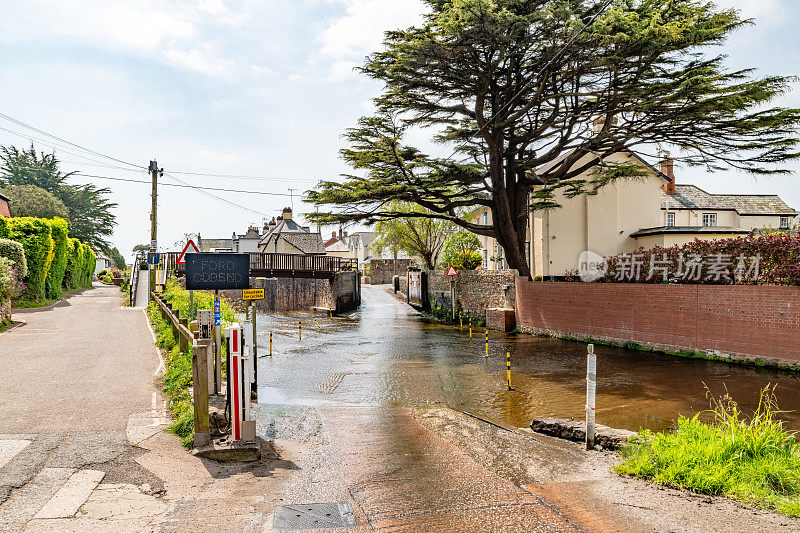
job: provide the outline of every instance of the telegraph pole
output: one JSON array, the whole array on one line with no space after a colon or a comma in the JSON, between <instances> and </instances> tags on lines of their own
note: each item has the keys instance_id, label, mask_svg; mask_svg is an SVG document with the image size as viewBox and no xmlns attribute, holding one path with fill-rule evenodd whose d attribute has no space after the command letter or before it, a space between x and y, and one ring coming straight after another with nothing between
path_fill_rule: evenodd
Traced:
<instances>
[{"instance_id":1,"label":"telegraph pole","mask_svg":"<svg viewBox=\"0 0 800 533\"><path fill-rule=\"evenodd\" d=\"M150 160L149 170L151 174L152 181L151 204L151 232L150 253L157 253L157 181L159 172L156 160ZM155 265L149 263L149 295L148 299L152 298L152 294L155 290L156 286L156 272Z\"/></svg>"}]
</instances>

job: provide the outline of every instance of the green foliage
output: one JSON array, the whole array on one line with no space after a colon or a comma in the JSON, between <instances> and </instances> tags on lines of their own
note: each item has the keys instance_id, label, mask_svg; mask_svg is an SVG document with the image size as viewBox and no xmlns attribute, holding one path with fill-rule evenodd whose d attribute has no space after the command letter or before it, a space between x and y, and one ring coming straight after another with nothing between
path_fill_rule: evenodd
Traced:
<instances>
[{"instance_id":1,"label":"green foliage","mask_svg":"<svg viewBox=\"0 0 800 533\"><path fill-rule=\"evenodd\" d=\"M120 252L117 247L113 247L109 252L109 256L113 262L113 266L121 270L126 270L126 263L124 258Z\"/></svg>"},{"instance_id":2,"label":"green foliage","mask_svg":"<svg viewBox=\"0 0 800 533\"><path fill-rule=\"evenodd\" d=\"M0 299L9 298L16 298L23 289L22 278L15 263L9 258L0 256Z\"/></svg>"},{"instance_id":3,"label":"green foliage","mask_svg":"<svg viewBox=\"0 0 800 533\"><path fill-rule=\"evenodd\" d=\"M193 445L194 420L192 399L189 390L193 383L192 354L190 348L183 352L180 351L178 340L173 334L170 322L163 317L157 303L150 302L147 311L150 322L156 335L156 345L166 352L165 371L163 378L163 391L169 399L169 405L175 420L168 430L179 436L183 445L188 448ZM178 312L181 317L189 317L189 292L171 278L167 283L163 296ZM195 291L194 298L196 309L213 309L213 294L203 291ZM223 328L238 320L237 312L223 299L221 305ZM225 357L225 348L223 343L223 357Z\"/></svg>"},{"instance_id":4,"label":"green foliage","mask_svg":"<svg viewBox=\"0 0 800 533\"><path fill-rule=\"evenodd\" d=\"M15 185L6 187L0 192L9 198L12 214L15 217L54 218L52 217L68 218L68 210L62 201L46 190L34 185Z\"/></svg>"},{"instance_id":5,"label":"green foliage","mask_svg":"<svg viewBox=\"0 0 800 533\"><path fill-rule=\"evenodd\" d=\"M54 218L49 221L51 229L51 236L54 244L53 251L53 259L45 281L45 292L47 298L57 299L60 298L62 291L62 286L67 264L67 252L68 226L66 221L61 218Z\"/></svg>"},{"instance_id":6,"label":"green foliage","mask_svg":"<svg viewBox=\"0 0 800 533\"><path fill-rule=\"evenodd\" d=\"M25 254L28 272L24 280L26 286L22 297L33 300L42 300L45 296L45 281L50 270L54 255L54 242L51 236L51 226L48 220L26 217L14 218L9 219L10 238L22 244Z\"/></svg>"},{"instance_id":7,"label":"green foliage","mask_svg":"<svg viewBox=\"0 0 800 533\"><path fill-rule=\"evenodd\" d=\"M107 188L98 188L90 184L71 184L66 181L74 173L62 174L59 168L59 162L54 154L37 153L33 145L28 150L20 150L13 146L0 147L0 187L31 185L45 190L63 203L67 211L62 218L69 220L71 236L78 239L96 249L105 250L110 247L106 239L112 232L116 222L112 210L117 206L106 199L111 190ZM11 211L15 210L14 203Z\"/></svg>"},{"instance_id":8,"label":"green foliage","mask_svg":"<svg viewBox=\"0 0 800 533\"><path fill-rule=\"evenodd\" d=\"M10 236L10 232L9 228L8 219L4 217L0 217L0 239L8 239Z\"/></svg>"},{"instance_id":9,"label":"green foliage","mask_svg":"<svg viewBox=\"0 0 800 533\"><path fill-rule=\"evenodd\" d=\"M438 263L438 259L447 238L455 231L456 227L452 222L434 219L429 217L430 211L408 202L393 202L386 208L394 213L394 217L386 217L375 225L376 237L372 242L371 248L378 253L387 250L394 252L402 251L413 257L420 257L426 269L434 269Z\"/></svg>"},{"instance_id":10,"label":"green foliage","mask_svg":"<svg viewBox=\"0 0 800 533\"><path fill-rule=\"evenodd\" d=\"M712 397L711 422L701 422L699 413L692 418L680 417L676 431L671 433L653 433L647 430L640 432L636 441L623 448L622 453L627 460L616 468L618 473L640 477L664 484L688 489L706 494L727 496L793 516L800 516L800 447L793 432L787 431L777 417L779 413L773 387L768 386L761 391L758 407L751 416L745 416L728 394L718 399Z\"/></svg>"},{"instance_id":11,"label":"green foliage","mask_svg":"<svg viewBox=\"0 0 800 533\"><path fill-rule=\"evenodd\" d=\"M480 248L481 244L477 236L469 232L461 231L451 236L447 241L444 247L443 262L446 266L452 266L458 270L473 270L479 267L482 263L482 256L475 251Z\"/></svg>"},{"instance_id":12,"label":"green foliage","mask_svg":"<svg viewBox=\"0 0 800 533\"><path fill-rule=\"evenodd\" d=\"M19 274L23 279L27 274L27 264L24 251L22 244L12 240L4 238L0 238L0 257L4 257L9 259L14 262L17 268Z\"/></svg>"},{"instance_id":13,"label":"green foliage","mask_svg":"<svg viewBox=\"0 0 800 533\"><path fill-rule=\"evenodd\" d=\"M602 12L606 0L459 0L455 1L425 0L427 14L419 26L387 32L381 49L368 57L361 71L385 87L375 100L376 114L362 118L345 135L347 146L340 154L354 171L338 180L326 180L307 193L306 200L329 209L308 215L312 222L330 225L377 221L394 217L391 201L409 202L427 209L432 217L448 220L471 232L495 238L503 245L507 264L524 275L530 274L524 247L529 210L558 207L563 198L592 193L614 180L634 179L644 172L635 162L616 162L608 156L628 150L644 154L653 153L662 142L680 146L682 163L718 170L734 168L756 174L789 173L791 160L798 158L800 108L769 108L770 101L791 90L794 79L786 75L756 77L753 69L731 70L725 66L725 56L714 54L714 48L751 21L743 20L737 11L696 0L619 0ZM426 154L407 142L408 132L429 132L432 141L444 144L437 152L454 154L447 158ZM493 221L485 226L475 223L459 209L490 207Z\"/></svg>"}]
</instances>

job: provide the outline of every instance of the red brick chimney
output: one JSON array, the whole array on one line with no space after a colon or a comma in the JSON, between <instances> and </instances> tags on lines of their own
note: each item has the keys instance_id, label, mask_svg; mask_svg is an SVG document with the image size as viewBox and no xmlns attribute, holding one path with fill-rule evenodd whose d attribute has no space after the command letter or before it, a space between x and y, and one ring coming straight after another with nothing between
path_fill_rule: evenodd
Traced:
<instances>
[{"instance_id":1,"label":"red brick chimney","mask_svg":"<svg viewBox=\"0 0 800 533\"><path fill-rule=\"evenodd\" d=\"M664 152L660 164L660 169L662 173L668 177L670 181L663 185L663 189L669 194L675 194L676 190L676 181L674 171L674 161L670 156L669 152Z\"/></svg>"}]
</instances>

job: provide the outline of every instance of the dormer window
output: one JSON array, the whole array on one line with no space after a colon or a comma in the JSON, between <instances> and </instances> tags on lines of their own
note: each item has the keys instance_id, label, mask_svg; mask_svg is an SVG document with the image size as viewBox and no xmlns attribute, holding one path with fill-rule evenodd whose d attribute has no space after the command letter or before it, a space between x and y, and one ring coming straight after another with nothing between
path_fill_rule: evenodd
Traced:
<instances>
[{"instance_id":1,"label":"dormer window","mask_svg":"<svg viewBox=\"0 0 800 533\"><path fill-rule=\"evenodd\" d=\"M702 213L702 225L705 227L717 227L717 213Z\"/></svg>"},{"instance_id":2,"label":"dormer window","mask_svg":"<svg viewBox=\"0 0 800 533\"><path fill-rule=\"evenodd\" d=\"M675 225L675 213L673 212L667 212L666 215L666 226L669 227L674 227Z\"/></svg>"}]
</instances>

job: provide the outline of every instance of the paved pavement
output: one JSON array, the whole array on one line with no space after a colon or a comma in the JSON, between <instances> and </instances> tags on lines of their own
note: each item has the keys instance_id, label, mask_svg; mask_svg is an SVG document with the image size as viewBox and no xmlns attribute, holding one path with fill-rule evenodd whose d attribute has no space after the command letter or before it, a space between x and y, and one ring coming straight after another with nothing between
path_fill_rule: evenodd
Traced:
<instances>
[{"instance_id":1,"label":"paved pavement","mask_svg":"<svg viewBox=\"0 0 800 533\"><path fill-rule=\"evenodd\" d=\"M73 516L101 481L148 487L151 492L159 491L160 480L136 463L134 458L142 452L131 446L127 436L130 416L139 413L140 426L147 425L147 414L158 410L163 420L163 409L154 393L155 375L159 359L142 311L122 308L123 298L118 288L97 286L48 308L14 311L14 319L26 322L0 335L0 366L4 371L0 398L0 531L21 531L29 520L42 521Z\"/></svg>"}]
</instances>

